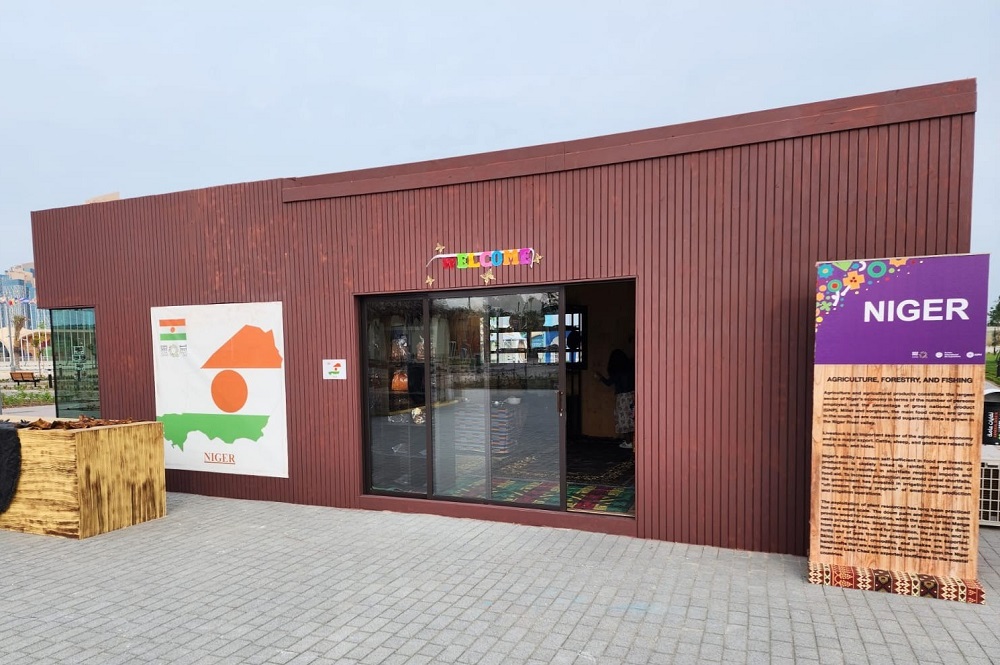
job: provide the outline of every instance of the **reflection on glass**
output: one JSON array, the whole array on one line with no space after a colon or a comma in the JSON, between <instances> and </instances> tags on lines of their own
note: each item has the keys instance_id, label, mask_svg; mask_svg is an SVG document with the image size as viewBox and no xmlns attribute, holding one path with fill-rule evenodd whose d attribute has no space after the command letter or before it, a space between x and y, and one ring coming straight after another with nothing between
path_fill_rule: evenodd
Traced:
<instances>
[{"instance_id":1,"label":"reflection on glass","mask_svg":"<svg viewBox=\"0 0 1000 665\"><path fill-rule=\"evenodd\" d=\"M56 416L62 418L75 418L81 415L100 418L100 398L99 394L95 312L93 308L55 309L51 311L53 360L54 369Z\"/></svg>"},{"instance_id":2,"label":"reflection on glass","mask_svg":"<svg viewBox=\"0 0 1000 665\"><path fill-rule=\"evenodd\" d=\"M420 299L368 301L365 311L366 338L368 347L367 390L370 449L369 485L373 489L427 494L425 367L426 342L423 336L423 305Z\"/></svg>"},{"instance_id":3,"label":"reflection on glass","mask_svg":"<svg viewBox=\"0 0 1000 665\"><path fill-rule=\"evenodd\" d=\"M431 300L432 390L435 491L437 495L484 499L497 502L557 507L561 506L559 382L558 361L558 293L522 293L470 298L443 298ZM550 334L544 347L528 345L540 334ZM555 330L545 330L548 316L554 317Z\"/></svg>"},{"instance_id":4,"label":"reflection on glass","mask_svg":"<svg viewBox=\"0 0 1000 665\"><path fill-rule=\"evenodd\" d=\"M489 430L488 366L483 346L485 305L484 298L432 298L430 308L431 363L433 416L434 486L437 495L489 499L486 443Z\"/></svg>"}]
</instances>

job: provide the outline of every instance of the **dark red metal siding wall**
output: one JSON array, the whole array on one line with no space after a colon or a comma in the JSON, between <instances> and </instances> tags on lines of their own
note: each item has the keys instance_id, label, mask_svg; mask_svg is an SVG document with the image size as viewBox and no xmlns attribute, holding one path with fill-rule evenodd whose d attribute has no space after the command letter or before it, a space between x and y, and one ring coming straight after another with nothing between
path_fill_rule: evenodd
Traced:
<instances>
[{"instance_id":1,"label":"dark red metal siding wall","mask_svg":"<svg viewBox=\"0 0 1000 665\"><path fill-rule=\"evenodd\" d=\"M425 276L435 276L434 290L482 286L480 271L424 268L438 242L455 252L533 246L545 257L540 265L498 267L493 287L635 277L637 305L637 534L643 537L755 550L804 553L807 529L814 262L825 259L968 252L971 220L972 114L966 101L961 114L927 111L933 118L834 131L818 116L813 132L780 133L783 138L595 166L393 191L383 182L371 192L307 200L289 199L288 181L274 181L35 214L36 262L45 306L98 305L104 415L148 418L154 413L147 309L152 305L284 300L291 481L171 472L170 488L180 491L353 507L361 495L361 395L356 300L360 294L426 290ZM355 369L353 382L322 381L318 366L323 357L348 357ZM868 104L858 111L865 118L885 115Z\"/></svg>"},{"instance_id":2,"label":"dark red metal siding wall","mask_svg":"<svg viewBox=\"0 0 1000 665\"><path fill-rule=\"evenodd\" d=\"M329 219L342 236L336 240L345 249L350 293L357 294L428 290L424 280L429 274L435 278L433 290L484 287L480 270L442 270L439 263L426 267L438 242L446 246L446 251L478 251L533 246L544 258L535 267L509 266L496 268L490 287L557 282L611 275L634 275L639 225L626 221L636 193L635 179L643 166L637 163L540 176L319 201L289 205L291 218L306 220ZM598 179L610 183L608 196L591 184ZM593 228L595 219L609 220L610 228L602 230Z\"/></svg>"},{"instance_id":3,"label":"dark red metal siding wall","mask_svg":"<svg viewBox=\"0 0 1000 665\"><path fill-rule=\"evenodd\" d=\"M317 358L330 357L337 337L353 339L353 311L330 309L329 293L345 288L328 227L315 220L301 226L286 217L278 180L34 213L35 247L40 289L51 295L46 307L96 306L102 409L103 417L155 418L149 309L154 306L283 300L290 480L256 477L169 471L168 482L170 489L224 496L349 506L353 499L344 480L358 462L343 438L343 417L332 412L341 405L330 399L329 382L323 382ZM350 394L343 405L345 414L357 409L356 396Z\"/></svg>"},{"instance_id":4,"label":"dark red metal siding wall","mask_svg":"<svg viewBox=\"0 0 1000 665\"><path fill-rule=\"evenodd\" d=\"M667 158L652 166L656 226L645 230L638 291L640 317L638 383L649 391L639 398L640 534L655 538L767 551L805 552L808 502L814 261L828 259L964 252L969 249L972 116L968 115L750 145Z\"/></svg>"},{"instance_id":5,"label":"dark red metal siding wall","mask_svg":"<svg viewBox=\"0 0 1000 665\"><path fill-rule=\"evenodd\" d=\"M822 259L967 251L969 240L968 198L961 193L962 145L971 146L971 116L959 116L542 175L290 204L297 218L319 220L343 230L340 242L354 251L352 289L356 294L423 290L425 275L433 273L435 289L480 287L480 270L446 271L423 268L438 241L454 252L533 245L546 258L533 269L506 267L495 270L498 285L636 277L639 318L637 334L639 397L639 534L645 537L759 550L802 553L806 540L809 473L813 263Z\"/></svg>"}]
</instances>

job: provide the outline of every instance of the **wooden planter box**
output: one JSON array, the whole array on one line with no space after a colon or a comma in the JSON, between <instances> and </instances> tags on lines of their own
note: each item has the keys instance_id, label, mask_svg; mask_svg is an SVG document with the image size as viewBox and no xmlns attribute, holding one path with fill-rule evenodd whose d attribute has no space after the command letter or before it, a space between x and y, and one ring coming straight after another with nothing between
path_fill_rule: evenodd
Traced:
<instances>
[{"instance_id":1,"label":"wooden planter box","mask_svg":"<svg viewBox=\"0 0 1000 665\"><path fill-rule=\"evenodd\" d=\"M70 430L19 430L22 460L20 479L11 504L6 512L0 515L0 528L28 533L49 534L81 539L161 517L166 513L165 475L162 425L156 421Z\"/></svg>"}]
</instances>

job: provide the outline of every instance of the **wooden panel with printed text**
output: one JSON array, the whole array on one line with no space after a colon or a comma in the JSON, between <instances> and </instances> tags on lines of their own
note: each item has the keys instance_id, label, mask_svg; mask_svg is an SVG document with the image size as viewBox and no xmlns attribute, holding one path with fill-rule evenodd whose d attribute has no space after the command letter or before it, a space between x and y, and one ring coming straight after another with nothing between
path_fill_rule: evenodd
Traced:
<instances>
[{"instance_id":1,"label":"wooden panel with printed text","mask_svg":"<svg viewBox=\"0 0 1000 665\"><path fill-rule=\"evenodd\" d=\"M809 562L967 579L976 579L978 548L978 501L984 367L980 365L816 365L815 370L813 422L811 512Z\"/></svg>"}]
</instances>

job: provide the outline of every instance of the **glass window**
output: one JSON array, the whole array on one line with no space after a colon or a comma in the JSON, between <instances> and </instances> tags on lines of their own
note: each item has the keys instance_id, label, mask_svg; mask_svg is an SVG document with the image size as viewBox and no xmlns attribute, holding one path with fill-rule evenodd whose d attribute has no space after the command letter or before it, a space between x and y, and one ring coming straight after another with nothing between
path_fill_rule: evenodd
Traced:
<instances>
[{"instance_id":1,"label":"glass window","mask_svg":"<svg viewBox=\"0 0 1000 665\"><path fill-rule=\"evenodd\" d=\"M100 405L95 312L93 308L51 310L56 412L56 417L73 418L82 415L100 418Z\"/></svg>"},{"instance_id":2,"label":"glass window","mask_svg":"<svg viewBox=\"0 0 1000 665\"><path fill-rule=\"evenodd\" d=\"M367 355L368 488L373 491L412 493L445 498L561 508L564 501L561 474L562 393L560 389L561 326L559 318L561 291L443 297L376 299L364 301L364 333ZM528 344L540 334L545 346L532 348Z\"/></svg>"},{"instance_id":3,"label":"glass window","mask_svg":"<svg viewBox=\"0 0 1000 665\"><path fill-rule=\"evenodd\" d=\"M559 333L558 314L545 314L540 326L534 321L534 327L526 333L529 339L528 350L529 361L547 364L555 364L559 362ZM571 366L584 366L585 356L583 347L584 335L584 316L582 312L574 312L565 314L565 333L566 363ZM500 326L508 325L500 321Z\"/></svg>"},{"instance_id":4,"label":"glass window","mask_svg":"<svg viewBox=\"0 0 1000 665\"><path fill-rule=\"evenodd\" d=\"M435 298L430 301L432 351L432 415L435 493L440 496L557 508L561 506L559 346L559 293L536 293L529 292L477 297ZM533 335L545 329L545 320L552 317L554 350L537 352L527 346ZM540 356L551 353L551 362Z\"/></svg>"},{"instance_id":5,"label":"glass window","mask_svg":"<svg viewBox=\"0 0 1000 665\"><path fill-rule=\"evenodd\" d=\"M434 298L430 303L432 352L431 363L432 383L434 467L435 490L438 495L489 500L487 444L490 430L489 409L489 368L488 357L484 350L486 299L481 297Z\"/></svg>"},{"instance_id":6,"label":"glass window","mask_svg":"<svg viewBox=\"0 0 1000 665\"><path fill-rule=\"evenodd\" d=\"M392 491L427 494L427 480L425 369L426 344L423 335L423 301L419 299L369 300L365 306L365 334L367 345L367 378L368 424L370 436L368 484L372 490Z\"/></svg>"}]
</instances>

